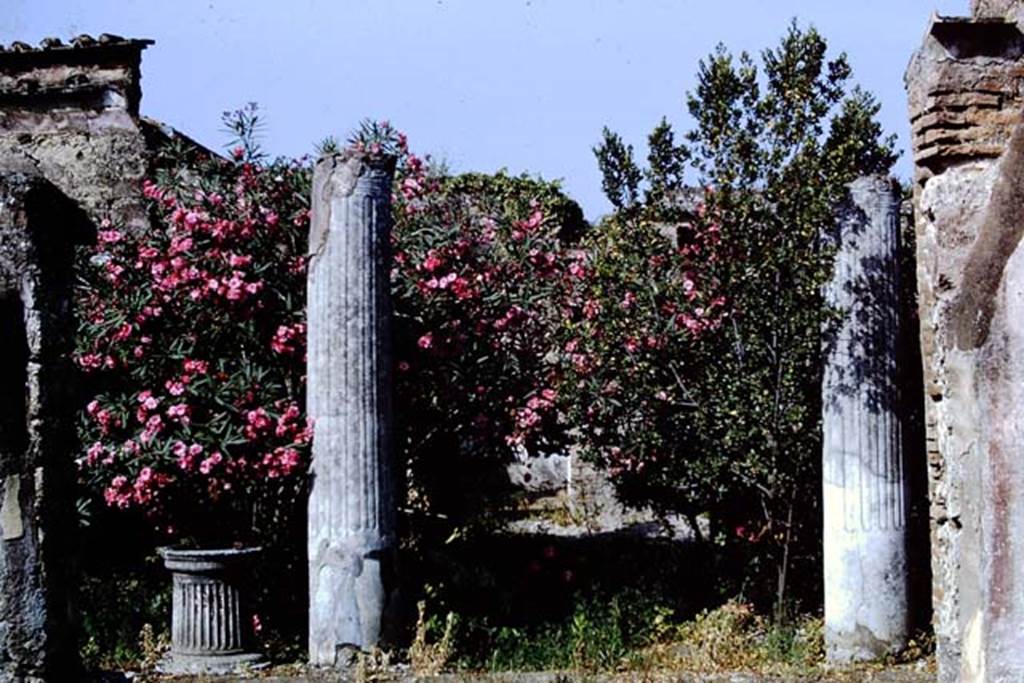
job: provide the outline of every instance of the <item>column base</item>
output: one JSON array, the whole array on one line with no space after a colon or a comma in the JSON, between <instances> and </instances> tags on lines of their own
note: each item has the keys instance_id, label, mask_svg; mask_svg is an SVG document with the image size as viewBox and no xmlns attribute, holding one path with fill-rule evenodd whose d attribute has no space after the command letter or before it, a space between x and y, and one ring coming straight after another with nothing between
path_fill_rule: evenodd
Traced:
<instances>
[{"instance_id":1,"label":"column base","mask_svg":"<svg viewBox=\"0 0 1024 683\"><path fill-rule=\"evenodd\" d=\"M156 669L158 673L169 675L224 675L239 674L248 671L256 671L265 668L270 664L263 655L256 653L248 653L213 655L196 655L178 654L171 652L158 663Z\"/></svg>"}]
</instances>

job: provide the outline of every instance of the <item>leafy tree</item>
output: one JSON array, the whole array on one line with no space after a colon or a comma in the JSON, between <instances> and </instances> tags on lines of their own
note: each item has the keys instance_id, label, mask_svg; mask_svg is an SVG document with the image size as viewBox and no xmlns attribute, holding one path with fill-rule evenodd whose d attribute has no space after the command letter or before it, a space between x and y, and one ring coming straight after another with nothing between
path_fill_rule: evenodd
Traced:
<instances>
[{"instance_id":1,"label":"leafy tree","mask_svg":"<svg viewBox=\"0 0 1024 683\"><path fill-rule=\"evenodd\" d=\"M657 127L653 130L648 139L648 168L644 174L649 184L645 197L645 205L659 207L664 210L671 209L673 200L684 187L684 176L688 154L686 147L675 143L675 135L670 125L664 117Z\"/></svg>"},{"instance_id":2,"label":"leafy tree","mask_svg":"<svg viewBox=\"0 0 1024 683\"><path fill-rule=\"evenodd\" d=\"M638 190L643 175L633 159L633 146L625 144L619 135L604 127L602 144L594 149L603 178L602 183L603 191L616 209L625 211L633 208L639 199Z\"/></svg>"},{"instance_id":3,"label":"leafy tree","mask_svg":"<svg viewBox=\"0 0 1024 683\"><path fill-rule=\"evenodd\" d=\"M868 93L850 86L851 70L845 55L829 57L825 39L813 28L803 30L793 22L777 47L762 52L759 65L746 52L735 57L721 45L699 64L697 88L686 98L693 125L677 148L669 125L663 121L651 135L649 167L643 171L630 170L631 149L615 134L605 130L603 143L595 150L616 213L610 221L647 235L645 224L678 220L679 206L672 199L683 185L683 164L704 192L702 205L688 216L692 233L716 229L721 239L700 265L702 278L726 301L722 322L674 349L686 366L685 384L690 401L675 407L688 423L666 459L663 442L655 452L639 438L623 444L634 460L646 462L644 478L631 480L631 488L647 492L647 502L666 510L701 508L711 513L717 538L745 548L744 557L763 572L754 586L781 611L788 601L794 563L816 576L819 554L821 332L833 315L822 302L821 288L831 274L832 257L819 238L830 225L847 183L862 174L885 172L895 160L893 136L884 137L875 117L880 107ZM648 182L644 204L635 206L627 200L638 195L640 175ZM664 378L647 373L653 392ZM665 482L686 482L686 486L666 487Z\"/></svg>"}]
</instances>

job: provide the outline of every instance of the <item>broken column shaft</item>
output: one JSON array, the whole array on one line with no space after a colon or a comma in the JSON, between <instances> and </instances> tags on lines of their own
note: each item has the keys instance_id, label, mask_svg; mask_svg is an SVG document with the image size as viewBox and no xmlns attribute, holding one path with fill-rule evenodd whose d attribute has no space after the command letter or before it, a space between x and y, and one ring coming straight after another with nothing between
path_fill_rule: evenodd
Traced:
<instances>
[{"instance_id":1,"label":"broken column shaft","mask_svg":"<svg viewBox=\"0 0 1024 683\"><path fill-rule=\"evenodd\" d=\"M321 158L314 171L308 283L308 414L314 420L313 479L309 503L308 550L310 591L309 654L312 665L343 665L353 652L378 645L392 584L395 519L393 475L390 301L389 295L392 158L367 158L350 152Z\"/></svg>"},{"instance_id":2,"label":"broken column shaft","mask_svg":"<svg viewBox=\"0 0 1024 683\"><path fill-rule=\"evenodd\" d=\"M898 259L899 193L893 183L885 177L864 177L851 184L849 201L841 208L834 237L836 252L834 276L826 290L826 300L841 316L828 340L823 386L823 497L824 519L825 633L827 657L833 661L869 660L904 648L910 625L909 603L907 504L907 477L902 453L900 407L897 379L897 347L899 312Z\"/></svg>"}]
</instances>

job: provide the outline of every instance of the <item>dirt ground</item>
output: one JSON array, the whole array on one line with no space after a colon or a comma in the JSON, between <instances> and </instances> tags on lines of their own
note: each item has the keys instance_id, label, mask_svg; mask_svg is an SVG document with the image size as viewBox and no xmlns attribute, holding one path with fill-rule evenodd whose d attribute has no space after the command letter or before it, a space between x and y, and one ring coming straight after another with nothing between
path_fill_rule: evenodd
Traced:
<instances>
[{"instance_id":1,"label":"dirt ground","mask_svg":"<svg viewBox=\"0 0 1024 683\"><path fill-rule=\"evenodd\" d=\"M798 677L740 673L698 674L679 671L639 672L615 674L591 674L576 672L547 672L482 674L462 673L431 675L416 675L406 671L376 672L326 672L322 671L290 672L267 671L256 674L252 677L227 676L221 677L186 677L151 679L139 677L133 680L157 680L220 683L246 680L261 683L340 683L344 682L415 683L576 683L749 683L769 682L774 683L929 683L937 679L926 662L919 663L882 668L858 668Z\"/></svg>"}]
</instances>

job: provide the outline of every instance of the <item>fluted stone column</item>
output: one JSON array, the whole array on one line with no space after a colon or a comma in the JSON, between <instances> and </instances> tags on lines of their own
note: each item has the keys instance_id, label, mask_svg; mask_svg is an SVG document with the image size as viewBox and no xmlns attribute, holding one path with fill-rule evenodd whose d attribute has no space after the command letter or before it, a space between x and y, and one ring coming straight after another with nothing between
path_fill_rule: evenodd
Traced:
<instances>
[{"instance_id":1,"label":"fluted stone column","mask_svg":"<svg viewBox=\"0 0 1024 683\"><path fill-rule=\"evenodd\" d=\"M308 285L308 415L314 420L313 481L309 504L308 549L310 590L309 654L312 665L344 665L354 652L372 647L379 643L392 588L395 509L393 482L391 343L389 294L392 158L367 158L350 152L321 158L314 171Z\"/></svg>"},{"instance_id":2,"label":"fluted stone column","mask_svg":"<svg viewBox=\"0 0 1024 683\"><path fill-rule=\"evenodd\" d=\"M908 485L902 450L897 373L897 349L899 302L897 255L900 195L891 180L883 177L864 177L849 185L849 200L841 207L834 236L837 251L833 278L826 290L826 300L841 312L841 319L825 344L827 354L823 385L823 467L825 636L827 656L832 661L867 660L905 647L910 626L907 529Z\"/></svg>"}]
</instances>

